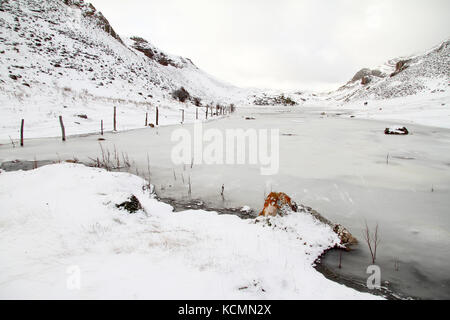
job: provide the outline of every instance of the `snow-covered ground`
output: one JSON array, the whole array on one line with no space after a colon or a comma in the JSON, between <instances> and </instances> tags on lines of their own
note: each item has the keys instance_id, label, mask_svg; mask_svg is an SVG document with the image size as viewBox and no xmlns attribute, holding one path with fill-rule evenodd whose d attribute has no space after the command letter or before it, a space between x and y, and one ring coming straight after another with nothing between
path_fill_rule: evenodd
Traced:
<instances>
[{"instance_id":1,"label":"snow-covered ground","mask_svg":"<svg viewBox=\"0 0 450 320\"><path fill-rule=\"evenodd\" d=\"M113 118L114 110L113 105L117 106L116 125L117 131L122 131L132 129L145 128L145 120L147 116L148 124L156 124L156 106L137 104L133 102L120 102L114 103L112 99L98 98L97 102L88 102L63 109L59 112L55 112L37 97L34 104L21 105L19 114L9 108L0 109L1 116L0 125L0 141L9 143L12 139L16 144L20 139L21 119L24 119L24 139L47 137L61 137L61 129L58 115L62 115L65 128L65 132L67 136L94 133L100 133L102 119L105 132L113 130ZM182 110L184 110L184 123L190 123L195 120L197 111L199 119L205 119L206 108L198 108L192 105L174 102L158 104L158 122L160 126L176 124L180 124L182 120ZM87 119L79 117L85 115ZM211 115L207 116L211 121Z\"/></svg>"},{"instance_id":2,"label":"snow-covered ground","mask_svg":"<svg viewBox=\"0 0 450 320\"><path fill-rule=\"evenodd\" d=\"M352 115L358 118L388 121L396 121L404 125L411 124L415 124L433 127L450 128L450 91L440 92L424 94L420 94L383 100L370 100L352 102L344 104L338 103L334 101L328 101L322 104L316 103L317 107L321 106L326 111L340 112L344 111L349 112L343 115L345 117ZM367 105L363 104L367 101Z\"/></svg>"},{"instance_id":3,"label":"snow-covered ground","mask_svg":"<svg viewBox=\"0 0 450 320\"><path fill-rule=\"evenodd\" d=\"M270 228L264 220L242 220L238 217L203 211L172 212L172 207L153 198L145 186L147 182L136 176L126 173L113 173L76 164L63 163L46 166L30 171L0 172L0 201L2 208L0 215L0 299L29 299L33 298L68 299L90 298L163 299L369 299L377 297L359 292L328 280L313 268L314 261L324 250L337 244L339 240L329 227L320 223L308 214L298 213L272 219ZM145 210L132 215L114 205L124 201L132 194L138 198Z\"/></svg>"}]
</instances>

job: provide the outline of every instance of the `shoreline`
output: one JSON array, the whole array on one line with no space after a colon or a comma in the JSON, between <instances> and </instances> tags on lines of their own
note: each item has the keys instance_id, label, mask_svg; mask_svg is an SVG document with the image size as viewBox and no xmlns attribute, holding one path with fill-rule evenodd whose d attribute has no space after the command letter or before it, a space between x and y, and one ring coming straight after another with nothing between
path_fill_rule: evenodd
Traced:
<instances>
[{"instance_id":1,"label":"shoreline","mask_svg":"<svg viewBox=\"0 0 450 320\"><path fill-rule=\"evenodd\" d=\"M356 279L347 277L340 275L333 271L333 269L327 266L322 263L322 259L329 253L335 250L344 250L339 248L330 248L323 253L315 262L314 269L322 274L326 278L330 280L356 290L359 292L369 293L378 296L380 296L388 300L405 300L405 298L400 296L400 294L393 292L385 287L382 286L379 290L371 290L367 288L366 284ZM351 249L348 251L351 252Z\"/></svg>"}]
</instances>

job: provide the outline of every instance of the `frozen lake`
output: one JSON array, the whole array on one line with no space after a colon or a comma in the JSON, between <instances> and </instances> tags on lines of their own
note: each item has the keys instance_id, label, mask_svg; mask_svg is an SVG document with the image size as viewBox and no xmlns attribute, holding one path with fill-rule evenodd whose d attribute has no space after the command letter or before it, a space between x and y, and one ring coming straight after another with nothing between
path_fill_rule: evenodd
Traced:
<instances>
[{"instance_id":1,"label":"frozen lake","mask_svg":"<svg viewBox=\"0 0 450 320\"><path fill-rule=\"evenodd\" d=\"M383 282L389 280L389 287L405 296L424 298L450 298L450 155L450 130L416 125L406 125L412 134L408 136L386 136L383 129L398 123L386 121L363 120L351 117L344 111L328 111L322 116L322 110L311 108L299 108L290 113L284 108L239 108L236 113L221 120L213 120L203 124L204 129L215 128L223 131L233 128L280 129L280 168L278 174L270 176L260 175L260 165L195 165L175 166L171 160L171 151L175 143L171 141L171 133L181 125L156 128L148 128L116 133L105 133L105 141L98 142L99 135L71 137L64 143L58 138L25 140L25 148L14 147L6 140L0 147L0 161L23 160L63 160L77 158L84 162L101 155L99 143L106 149L126 153L133 164L131 172L147 176L149 158L151 180L159 195L179 200L200 199L212 207L240 207L247 205L260 211L265 197L271 190L285 192L297 202L310 206L332 221L342 223L361 241L365 221L372 227L379 223L381 239L376 262L381 268ZM342 268L335 272L364 282L366 268L371 262L367 248L362 242L350 253L343 254ZM331 254L323 262L330 267L336 267L338 263L336 254ZM185 124L184 128L193 131L193 124ZM224 197L220 194L224 185ZM247 115L255 120L246 120ZM192 188L189 194L189 180Z\"/></svg>"}]
</instances>

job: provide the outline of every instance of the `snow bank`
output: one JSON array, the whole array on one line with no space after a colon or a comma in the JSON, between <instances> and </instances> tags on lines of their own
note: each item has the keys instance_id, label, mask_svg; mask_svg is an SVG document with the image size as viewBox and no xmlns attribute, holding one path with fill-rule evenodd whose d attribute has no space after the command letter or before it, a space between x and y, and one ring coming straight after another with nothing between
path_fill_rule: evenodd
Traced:
<instances>
[{"instance_id":1,"label":"snow bank","mask_svg":"<svg viewBox=\"0 0 450 320\"><path fill-rule=\"evenodd\" d=\"M396 121L405 124L416 124L435 127L446 128L450 128L450 97L449 90L443 93L429 94L425 93L406 97L383 100L368 100L368 106L365 106L361 103L351 103L344 106L345 109L354 110L353 115L359 118L388 121Z\"/></svg>"},{"instance_id":2,"label":"snow bank","mask_svg":"<svg viewBox=\"0 0 450 320\"><path fill-rule=\"evenodd\" d=\"M272 219L269 224L264 220L242 220L235 216L219 215L213 212L197 211L172 212L172 207L153 198L146 190L144 180L128 173L113 173L76 164L57 164L43 167L32 171L0 172L0 299L33 299L37 298L64 299L117 299L355 299L375 298L328 280L313 268L313 262L327 248L336 244L338 240L330 228L316 221L309 215L297 213L281 218ZM137 197L145 210L132 215L117 208L115 204L122 202L133 193ZM72 283L79 283L81 288L74 287Z\"/></svg>"}]
</instances>

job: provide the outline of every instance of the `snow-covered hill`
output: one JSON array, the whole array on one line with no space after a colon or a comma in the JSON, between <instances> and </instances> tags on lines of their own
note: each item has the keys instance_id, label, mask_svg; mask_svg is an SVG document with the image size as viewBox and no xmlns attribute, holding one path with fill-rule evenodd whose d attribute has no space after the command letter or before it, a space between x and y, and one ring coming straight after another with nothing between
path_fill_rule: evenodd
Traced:
<instances>
[{"instance_id":1,"label":"snow-covered hill","mask_svg":"<svg viewBox=\"0 0 450 320\"><path fill-rule=\"evenodd\" d=\"M330 95L329 99L346 102L350 102L364 100L381 100L416 95L439 94L447 92L450 84L450 40L423 54L407 57L398 58L390 60L383 65L373 69L365 68L357 72L353 78L346 84Z\"/></svg>"},{"instance_id":2,"label":"snow-covered hill","mask_svg":"<svg viewBox=\"0 0 450 320\"><path fill-rule=\"evenodd\" d=\"M161 113L161 122L179 121L179 108L186 108L186 104L177 103L171 95L174 90L184 87L191 95L190 106L196 97L200 99L202 104L229 104L245 96L245 91L219 81L196 67L189 59L166 54L142 38L121 38L105 17L91 5L81 0L5 0L0 2L0 110L2 138L8 133L16 138L19 119L26 118L27 136L58 135L58 116L63 115L70 134L99 130L99 121L104 118L107 129L111 129L112 106L118 106L120 118L118 130L142 126L146 110L153 112L155 106L165 109ZM192 107L190 111L190 120L196 109Z\"/></svg>"},{"instance_id":3,"label":"snow-covered hill","mask_svg":"<svg viewBox=\"0 0 450 320\"><path fill-rule=\"evenodd\" d=\"M318 93L306 104L321 108L328 112L337 112L343 117L360 118L387 121L397 121L403 125L410 123L437 127L450 128L450 39L422 54L406 57L393 59L376 68L364 68L357 72L351 80L337 90L326 93Z\"/></svg>"}]
</instances>

